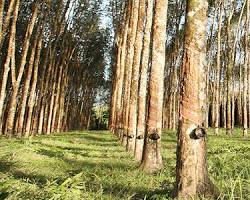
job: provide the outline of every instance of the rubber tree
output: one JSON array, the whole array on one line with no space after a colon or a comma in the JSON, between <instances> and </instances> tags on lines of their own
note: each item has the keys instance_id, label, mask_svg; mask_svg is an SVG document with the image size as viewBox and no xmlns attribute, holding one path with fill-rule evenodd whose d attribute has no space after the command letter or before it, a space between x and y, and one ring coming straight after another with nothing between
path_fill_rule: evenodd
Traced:
<instances>
[{"instance_id":1,"label":"rubber tree","mask_svg":"<svg viewBox=\"0 0 250 200\"><path fill-rule=\"evenodd\" d=\"M181 92L178 135L177 148L176 179L176 188L175 195L179 198L195 198L200 195L214 195L215 191L214 186L209 179L208 174L206 148L206 132L204 126L206 118L206 110L207 106L206 95L206 38L207 16L208 2L201 0L187 0L187 6L186 21L185 34L184 53L181 78Z\"/></svg>"},{"instance_id":2,"label":"rubber tree","mask_svg":"<svg viewBox=\"0 0 250 200\"><path fill-rule=\"evenodd\" d=\"M152 61L150 73L149 89L148 111L145 144L143 156L141 165L142 169L147 172L151 173L157 171L162 168L162 164L161 147L160 148L161 143L162 121L163 111L162 113L163 107L164 85L165 55L166 45L166 32L167 16L168 0L156 0L155 5L154 12L152 44Z\"/></svg>"}]
</instances>

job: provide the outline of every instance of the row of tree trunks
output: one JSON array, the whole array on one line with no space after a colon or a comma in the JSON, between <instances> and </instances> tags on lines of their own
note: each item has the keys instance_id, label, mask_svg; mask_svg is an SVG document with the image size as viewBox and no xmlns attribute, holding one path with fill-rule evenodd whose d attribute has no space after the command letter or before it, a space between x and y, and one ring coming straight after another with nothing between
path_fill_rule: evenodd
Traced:
<instances>
[{"instance_id":1,"label":"row of tree trunks","mask_svg":"<svg viewBox=\"0 0 250 200\"><path fill-rule=\"evenodd\" d=\"M15 44L16 30L16 26L19 10L19 6L20 2L21 1L17 0L15 7L13 11L13 19L12 24L10 30L10 35L8 45L7 55L6 56L3 71L1 84L0 103L0 131L2 135L2 133L3 127L4 103L6 96L6 89L8 78L9 73L10 69L10 65L12 65L14 58L12 57L15 50ZM12 6L12 4L11 4L8 6Z\"/></svg>"},{"instance_id":2,"label":"row of tree trunks","mask_svg":"<svg viewBox=\"0 0 250 200\"><path fill-rule=\"evenodd\" d=\"M249 83L247 83L246 90L246 100L244 100L244 78L245 54L246 50L245 45L245 28L246 14L247 0L241 0L238 9L236 1L219 1L212 3L209 12L209 28L207 52L208 59L207 70L207 79L206 77L208 99L206 121L206 128L211 127L215 128L215 133L218 134L219 128L224 127L229 136L233 134L233 129L235 126L240 127L244 127L244 112L247 118L245 125L247 129L250 125L250 102ZM180 86L180 77L174 75L181 67L181 58L183 54L182 49L183 41L181 39L184 34L178 32L179 29L178 20L173 20L172 24L169 25L171 29L176 26L177 30L167 36L173 41L167 47L166 60L165 83L164 114L163 122L164 128L175 130L176 126L175 119L178 119L178 111L179 99L178 95ZM177 1L174 10L176 11L170 16L178 19L178 14L183 17L182 11ZM178 39L180 43L176 53L174 50L178 43ZM175 64L176 56L178 62ZM237 15L237 20L233 17ZM250 73L247 73L248 78ZM247 71L250 70L248 66ZM179 4L185 4L183 2ZM175 91L178 91L175 95ZM171 9L173 9L174 4ZM244 106L244 101L246 102Z\"/></svg>"},{"instance_id":3,"label":"row of tree trunks","mask_svg":"<svg viewBox=\"0 0 250 200\"><path fill-rule=\"evenodd\" d=\"M90 128L90 121L97 92L103 84L104 80L104 70L105 66L103 49L106 47L104 31L98 29L94 30L91 25L99 23L98 17L93 10L88 13L94 16L91 23L87 24L86 30L79 33L78 29L68 23L79 23L81 16L79 14L84 8L80 6L72 10L72 19L67 16L70 7L71 0L54 2L50 5L45 2L31 0L26 2L18 0L11 0L9 1L0 1L0 44L1 48L0 57L0 61L2 65L0 69L0 135L23 137L33 136L35 134L48 134L73 129L85 129ZM94 41L98 46L98 48L93 48ZM83 6L92 6L84 3ZM85 40L90 44L84 44ZM95 79L101 79L97 83ZM94 31L87 35L90 30ZM85 51L86 47L90 49ZM92 49L93 53L89 53Z\"/></svg>"},{"instance_id":4,"label":"row of tree trunks","mask_svg":"<svg viewBox=\"0 0 250 200\"><path fill-rule=\"evenodd\" d=\"M146 171L151 172L156 171L162 167L162 159L160 153L160 142L162 122L162 117L164 86L165 52L167 8L167 1L138 0L140 1L128 1L125 22L124 24L125 28L121 33L117 53L118 58L116 65L116 79L113 94L113 101L116 104L113 106L111 126L115 133L120 136L120 139L126 147L128 151L134 153L136 158L141 164L142 168Z\"/></svg>"},{"instance_id":5,"label":"row of tree trunks","mask_svg":"<svg viewBox=\"0 0 250 200\"><path fill-rule=\"evenodd\" d=\"M128 3L125 28L120 36L118 50L116 68L116 81L114 81L112 106L111 127L115 134L120 137L121 142L126 145L128 151L134 153L136 158L140 163L140 168L146 172L151 173L158 171L162 168L161 143L163 120L164 90L165 70L166 64L167 16L168 0L140 0L139 3L135 1ZM207 95L206 56L206 38L207 16L208 3L200 0L192 0L187 2L187 9L183 65L181 70L180 116L178 133L176 174L176 191L175 196L182 198L190 198L207 195L211 197L216 195L216 189L209 179L206 157L206 131L204 127L206 119L207 106L206 93ZM174 99L173 103L174 108L173 113L178 109L177 102L177 96L178 84L176 83L178 78L176 65L179 55L174 54L174 67L170 68L169 77L172 79L170 84L175 84L173 92ZM117 93L120 85L123 86L122 92ZM122 45L121 38L126 41L125 46ZM122 56L124 52L127 53L127 58ZM178 41L175 50L179 48ZM137 31L135 31L135 24L137 24ZM121 101L119 108L117 101ZM123 79L118 78L123 75Z\"/></svg>"}]
</instances>

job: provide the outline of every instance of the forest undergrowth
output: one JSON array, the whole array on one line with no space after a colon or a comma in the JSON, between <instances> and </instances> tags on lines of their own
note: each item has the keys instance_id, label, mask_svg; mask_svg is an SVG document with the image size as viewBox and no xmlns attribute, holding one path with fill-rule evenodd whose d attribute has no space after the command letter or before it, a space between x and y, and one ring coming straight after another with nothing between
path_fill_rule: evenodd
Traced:
<instances>
[{"instance_id":1,"label":"forest undergrowth","mask_svg":"<svg viewBox=\"0 0 250 200\"><path fill-rule=\"evenodd\" d=\"M108 132L74 132L49 136L40 136L27 139L12 139L0 138L0 199L26 199L62 199L73 200L82 199L86 200L97 199L137 199L171 199L171 192L173 191L175 179L175 168L176 136L175 132L167 130L163 132L162 147L162 153L164 161L164 168L156 174L151 175L143 173L138 167L138 163L134 159L120 144L116 137ZM208 142L208 152L209 172L211 179L219 189L221 193L219 199L240 199L245 200L250 199L250 141L242 138L240 129L236 129L233 137L227 136L222 128L218 136L213 135L212 130L209 131Z\"/></svg>"}]
</instances>

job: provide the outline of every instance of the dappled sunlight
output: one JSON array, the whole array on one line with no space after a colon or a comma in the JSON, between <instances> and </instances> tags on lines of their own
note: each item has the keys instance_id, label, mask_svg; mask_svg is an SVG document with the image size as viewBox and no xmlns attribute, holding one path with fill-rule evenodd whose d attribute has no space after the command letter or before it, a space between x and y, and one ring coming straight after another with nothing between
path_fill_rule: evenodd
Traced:
<instances>
[{"instance_id":1,"label":"dappled sunlight","mask_svg":"<svg viewBox=\"0 0 250 200\"><path fill-rule=\"evenodd\" d=\"M21 198L28 194L30 198L37 196L45 199L45 196L41 194L47 192L46 198L55 197L56 194L74 196L71 192L76 193L76 198L96 199L100 198L105 199L125 199L130 198L134 199L153 198L168 199L173 190L175 180L176 132L165 130L163 134L162 143L162 152L164 164L164 168L158 173L150 175L143 172L138 168L139 163L135 161L132 155L127 153L116 138L108 132L78 132L67 134L61 134L50 137L35 137L31 139L15 140L9 140L1 137L0 148L0 184L1 196L8 196L14 194ZM246 195L249 190L248 186L250 179L250 158L248 154L250 147L249 143L234 141L238 136L238 131L237 129L235 137L230 138L226 136L218 141L218 137L209 132L208 147L208 151L209 173L212 179L221 190L223 198L231 197L233 191L235 197ZM41 192L36 191L38 186ZM224 182L228 179L228 185ZM14 189L18 186L18 190Z\"/></svg>"}]
</instances>

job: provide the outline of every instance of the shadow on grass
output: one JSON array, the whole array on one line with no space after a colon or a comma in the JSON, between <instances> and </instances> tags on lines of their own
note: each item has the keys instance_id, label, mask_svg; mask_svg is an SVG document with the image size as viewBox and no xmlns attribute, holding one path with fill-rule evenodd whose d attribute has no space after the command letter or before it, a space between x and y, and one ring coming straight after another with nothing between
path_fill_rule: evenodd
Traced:
<instances>
[{"instance_id":1,"label":"shadow on grass","mask_svg":"<svg viewBox=\"0 0 250 200\"><path fill-rule=\"evenodd\" d=\"M1 160L0 163L0 172L13 176L13 178L21 180L25 180L25 182L34 183L38 185L42 185L46 183L48 179L48 177L41 175L37 175L21 171L22 170L17 169L16 165L15 167L15 162L8 161L4 160Z\"/></svg>"},{"instance_id":2,"label":"shadow on grass","mask_svg":"<svg viewBox=\"0 0 250 200\"><path fill-rule=\"evenodd\" d=\"M4 158L1 158L0 163L0 172L1 172L5 173L10 171L14 164L13 162L5 160L2 159Z\"/></svg>"},{"instance_id":3,"label":"shadow on grass","mask_svg":"<svg viewBox=\"0 0 250 200\"><path fill-rule=\"evenodd\" d=\"M136 200L140 200L149 199L149 200L166 198L170 198L172 194L172 188L170 187L166 188L164 187L154 190L150 190L147 188L132 187L127 185L125 186L122 184L107 184L103 189L104 194L111 195L117 198L124 199L125 194L131 194L132 192L133 196L130 195L130 198L128 199Z\"/></svg>"},{"instance_id":4,"label":"shadow on grass","mask_svg":"<svg viewBox=\"0 0 250 200\"><path fill-rule=\"evenodd\" d=\"M62 152L58 152L52 151L45 149L41 149L36 152L39 154L47 156L53 159L58 159L62 160L67 163L68 163L74 167L74 168L78 168L82 171L88 170L92 170L96 168L97 168L100 170L108 170L116 168L116 169L125 170L125 169L132 170L135 168L127 163L113 162L110 161L114 158L114 156L108 157L109 158L105 161L97 161L99 162L93 161L93 162L86 160L77 160L73 158L72 159L66 158ZM86 156L89 154L85 154L86 158L100 158L104 159L107 158L107 155L101 156L103 155L98 156L100 155L94 156L96 155ZM81 152L73 152L77 155L85 155Z\"/></svg>"}]
</instances>

